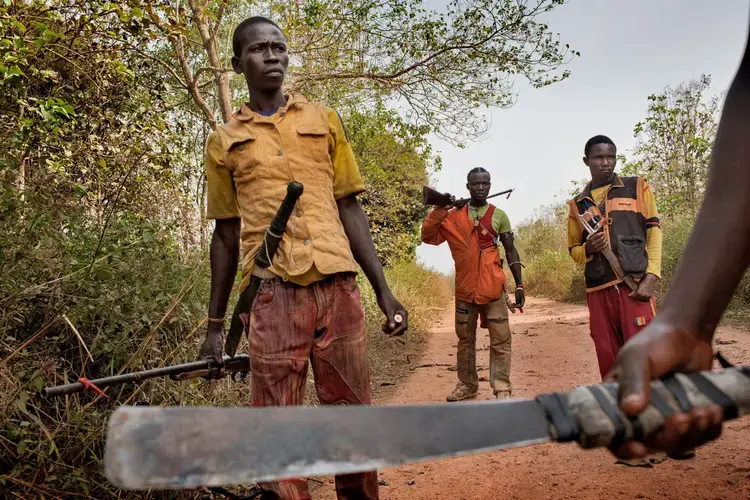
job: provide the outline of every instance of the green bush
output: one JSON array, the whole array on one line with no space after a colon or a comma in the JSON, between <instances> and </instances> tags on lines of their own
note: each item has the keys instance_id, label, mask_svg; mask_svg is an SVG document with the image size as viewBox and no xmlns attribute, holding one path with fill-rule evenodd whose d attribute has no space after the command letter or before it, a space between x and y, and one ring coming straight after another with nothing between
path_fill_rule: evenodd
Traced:
<instances>
[{"instance_id":1,"label":"green bush","mask_svg":"<svg viewBox=\"0 0 750 500\"><path fill-rule=\"evenodd\" d=\"M516 241L524 266L524 279L528 294L560 300L579 302L585 300L585 284L583 278L583 266L577 265L570 256L567 247L567 213L563 207L547 207L533 220L520 224L516 229Z\"/></svg>"},{"instance_id":2,"label":"green bush","mask_svg":"<svg viewBox=\"0 0 750 500\"><path fill-rule=\"evenodd\" d=\"M579 284L576 278L582 273L582 269L573 262L567 251L544 249L528 260L524 272L524 279L530 294L563 300L577 301L585 298L585 284L583 298L575 286Z\"/></svg>"},{"instance_id":3,"label":"green bush","mask_svg":"<svg viewBox=\"0 0 750 500\"><path fill-rule=\"evenodd\" d=\"M692 231L694 223L694 219L691 215L679 218L662 220L663 241L662 258L662 279L656 291L657 295L657 302L661 302L670 284L675 272L685 246Z\"/></svg>"},{"instance_id":4,"label":"green bush","mask_svg":"<svg viewBox=\"0 0 750 500\"><path fill-rule=\"evenodd\" d=\"M529 294L571 302L585 302L584 266L575 264L569 255L567 248L567 224L564 207L558 207L555 211L549 209L540 216L529 222L522 223L516 230L518 248L525 266L524 279ZM666 294L694 225L694 219L690 214L680 217L662 219L663 242L662 257L662 278L656 289L656 299L659 304ZM735 293L728 312L729 317L744 316L750 308L750 273L744 276Z\"/></svg>"},{"instance_id":5,"label":"green bush","mask_svg":"<svg viewBox=\"0 0 750 500\"><path fill-rule=\"evenodd\" d=\"M690 215L671 219L662 220L662 225L664 237L663 247L662 280L657 293L657 301L661 301L665 295L673 278L686 244L692 232L695 219ZM727 312L729 318L744 319L750 311L750 273L746 273L738 285Z\"/></svg>"}]
</instances>

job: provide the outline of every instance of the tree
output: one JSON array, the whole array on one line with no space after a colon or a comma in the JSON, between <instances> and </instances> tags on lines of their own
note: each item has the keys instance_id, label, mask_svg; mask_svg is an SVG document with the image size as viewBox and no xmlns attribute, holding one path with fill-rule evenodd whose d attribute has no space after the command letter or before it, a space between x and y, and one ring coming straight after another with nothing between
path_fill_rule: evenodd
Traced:
<instances>
[{"instance_id":1,"label":"tree","mask_svg":"<svg viewBox=\"0 0 750 500\"><path fill-rule=\"evenodd\" d=\"M240 19L251 13L269 15L281 23L289 38L292 59L288 89L337 107L366 105L372 108L381 103L400 108L406 121L454 142L481 137L488 125L480 109L492 106L506 107L514 104L513 77L520 76L536 87L550 85L567 77L569 72L559 70L576 52L563 45L539 17L562 4L565 0L453 0L444 13L427 7L422 0L372 2L360 0L305 0L293 3L277 0L252 1L206 0L189 0L186 7L183 2L147 2L142 5L151 21L170 42L170 54L161 62L172 66L171 77L181 87L188 91L213 128L217 122L202 89L207 88L200 80L201 74L212 74L214 101L220 105L222 120L229 120L228 104L237 93L231 89L226 79L231 51L231 31ZM164 47L156 43L153 50L161 51Z\"/></svg>"},{"instance_id":2,"label":"tree","mask_svg":"<svg viewBox=\"0 0 750 500\"><path fill-rule=\"evenodd\" d=\"M373 110L362 112L353 109L345 116L350 141L364 179L367 190L360 198L369 222L371 232L381 263L386 266L402 261L414 261L416 248L420 242L418 235L419 228L428 210L421 200L422 186L427 184L427 178L430 173L440 168L440 158L434 155L423 131L408 124L395 112L380 106Z\"/></svg>"},{"instance_id":3,"label":"tree","mask_svg":"<svg viewBox=\"0 0 750 500\"><path fill-rule=\"evenodd\" d=\"M625 162L623 173L627 175L641 175L647 178L656 193L659 210L667 218L682 213L696 214L701 202L707 177L711 151L716 132L719 103L718 95L705 100L704 95L711 82L710 76L703 75L698 79L684 83L675 88L667 87L661 94L648 96L648 117L636 125L634 131L637 142L630 160Z\"/></svg>"}]
</instances>

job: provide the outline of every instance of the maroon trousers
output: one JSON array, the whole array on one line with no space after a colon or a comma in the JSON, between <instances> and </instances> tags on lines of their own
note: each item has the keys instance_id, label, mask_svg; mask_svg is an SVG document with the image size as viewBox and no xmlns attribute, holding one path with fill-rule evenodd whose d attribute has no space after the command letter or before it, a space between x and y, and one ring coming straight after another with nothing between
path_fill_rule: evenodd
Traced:
<instances>
[{"instance_id":1,"label":"maroon trousers","mask_svg":"<svg viewBox=\"0 0 750 500\"><path fill-rule=\"evenodd\" d=\"M359 291L354 275L336 275L304 287L277 279L263 280L253 305L249 332L252 375L252 406L282 406L303 404L309 366L312 365L317 395L322 404L370 404L370 385L365 326ZM338 499L374 500L378 498L378 480L375 471L335 476ZM284 500L307 500L311 498L306 480L300 478L260 484L261 488Z\"/></svg>"},{"instance_id":2,"label":"maroon trousers","mask_svg":"<svg viewBox=\"0 0 750 500\"><path fill-rule=\"evenodd\" d=\"M655 299L651 298L648 302L637 301L629 297L630 289L623 285L615 285L603 289L587 293L587 300L590 317L590 332L595 346L600 372L602 379L606 376L613 364L619 349L632 337L644 328L654 317L656 313Z\"/></svg>"}]
</instances>

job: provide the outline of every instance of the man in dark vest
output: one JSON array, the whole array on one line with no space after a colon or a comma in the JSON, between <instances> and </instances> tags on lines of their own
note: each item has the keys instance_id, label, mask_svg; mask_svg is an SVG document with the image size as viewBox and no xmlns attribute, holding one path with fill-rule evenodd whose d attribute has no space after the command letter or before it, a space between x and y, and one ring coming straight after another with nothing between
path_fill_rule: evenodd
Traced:
<instances>
[{"instance_id":1,"label":"man in dark vest","mask_svg":"<svg viewBox=\"0 0 750 500\"><path fill-rule=\"evenodd\" d=\"M621 350L608 377L620 383L620 406L628 416L635 417L645 410L651 397L649 381L673 372L687 373L712 369L714 333L750 263L750 135L750 39L746 37L742 59L728 90L712 151L707 185L700 211L658 315L648 327ZM696 406L687 411L678 411L669 416L661 429L646 440L628 442L613 452L622 457L642 457L653 450L669 451L672 456L720 437L724 410L714 403L710 407Z\"/></svg>"},{"instance_id":2,"label":"man in dark vest","mask_svg":"<svg viewBox=\"0 0 750 500\"><path fill-rule=\"evenodd\" d=\"M502 242L516 284L515 299L517 306L523 306L525 300L519 255L515 247L509 219L503 211L487 202L490 188L490 175L485 169L478 167L471 170L466 178L471 200L468 205L453 205L446 207L437 207L429 213L423 224L421 232L422 240L425 244L439 245L447 241L455 262L456 332L458 337L457 352L457 368L459 381L454 391L447 397L447 401L458 401L478 396L478 377L476 367L476 337L477 321L480 315L490 334L490 382L496 399L505 399L511 396L510 368L511 364L511 333L509 325L505 275L503 271L498 246Z\"/></svg>"},{"instance_id":3,"label":"man in dark vest","mask_svg":"<svg viewBox=\"0 0 750 500\"><path fill-rule=\"evenodd\" d=\"M575 261L584 265L591 334L595 346L601 377L606 377L620 348L652 320L656 312L653 290L661 274L662 234L654 194L642 177L621 177L615 174L617 146L607 136L597 135L585 144L583 161L589 167L592 179L575 199L569 201L568 236L570 254ZM625 276L618 275L602 252L610 247ZM601 228L590 236L583 223L593 226L598 222ZM627 275L638 285L633 291L623 283Z\"/></svg>"}]
</instances>

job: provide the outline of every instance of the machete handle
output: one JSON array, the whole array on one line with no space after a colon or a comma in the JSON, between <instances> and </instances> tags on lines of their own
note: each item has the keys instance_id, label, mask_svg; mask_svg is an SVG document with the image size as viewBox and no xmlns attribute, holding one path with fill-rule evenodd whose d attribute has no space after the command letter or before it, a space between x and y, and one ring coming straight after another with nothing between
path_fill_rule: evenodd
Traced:
<instances>
[{"instance_id":1,"label":"machete handle","mask_svg":"<svg viewBox=\"0 0 750 500\"><path fill-rule=\"evenodd\" d=\"M263 269L270 267L273 258L277 250L284 233L289 219L297 201L303 193L303 184L292 180L287 187L287 193L285 197L270 224L266 232L260 249L255 258L255 265Z\"/></svg>"},{"instance_id":2,"label":"machete handle","mask_svg":"<svg viewBox=\"0 0 750 500\"><path fill-rule=\"evenodd\" d=\"M583 448L607 447L616 448L628 441L643 441L658 431L669 416L677 412L687 412L696 407L705 407L715 403L723 408L724 420L728 421L750 413L750 366L737 366L718 371L707 371L688 374L676 373L651 382L651 399L648 406L638 417L629 418L619 408L618 385L613 383L577 387L569 392L541 395L536 399L544 409L551 424L551 435L557 442L577 442Z\"/></svg>"}]
</instances>

